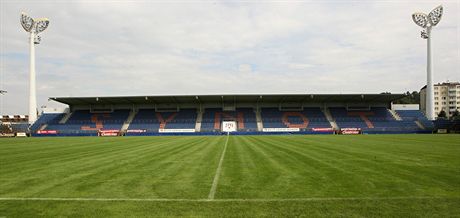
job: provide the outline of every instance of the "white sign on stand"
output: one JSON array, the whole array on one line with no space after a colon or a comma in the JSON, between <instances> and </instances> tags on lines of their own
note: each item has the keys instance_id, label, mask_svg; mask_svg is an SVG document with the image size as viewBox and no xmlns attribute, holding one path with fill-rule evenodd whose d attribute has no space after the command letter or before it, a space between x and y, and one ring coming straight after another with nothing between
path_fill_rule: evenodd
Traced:
<instances>
[{"instance_id":1,"label":"white sign on stand","mask_svg":"<svg viewBox=\"0 0 460 218\"><path fill-rule=\"evenodd\" d=\"M225 132L233 132L237 131L237 128L236 121L223 121L222 124L222 131Z\"/></svg>"}]
</instances>

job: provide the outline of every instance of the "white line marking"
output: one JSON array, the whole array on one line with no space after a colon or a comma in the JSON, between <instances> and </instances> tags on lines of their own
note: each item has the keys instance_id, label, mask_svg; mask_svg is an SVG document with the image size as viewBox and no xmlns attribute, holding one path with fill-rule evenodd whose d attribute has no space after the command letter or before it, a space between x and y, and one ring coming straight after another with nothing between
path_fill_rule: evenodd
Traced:
<instances>
[{"instance_id":1,"label":"white line marking","mask_svg":"<svg viewBox=\"0 0 460 218\"><path fill-rule=\"evenodd\" d=\"M222 165L226 151L229 138L229 134L228 133L227 138L224 147L224 149L221 156L216 172L208 197L209 200L213 200L215 195L215 193L217 189L218 182L221 171Z\"/></svg>"},{"instance_id":2,"label":"white line marking","mask_svg":"<svg viewBox=\"0 0 460 218\"><path fill-rule=\"evenodd\" d=\"M0 201L101 201L105 202L116 201L122 201L145 202L279 202L302 201L342 201L346 200L350 201L369 200L403 200L426 199L460 199L460 196L448 197L417 196L404 196L402 197L336 197L314 198L301 198L259 199L192 199L178 199L156 198L68 198L52 197L48 198L40 197L0 197Z\"/></svg>"}]
</instances>

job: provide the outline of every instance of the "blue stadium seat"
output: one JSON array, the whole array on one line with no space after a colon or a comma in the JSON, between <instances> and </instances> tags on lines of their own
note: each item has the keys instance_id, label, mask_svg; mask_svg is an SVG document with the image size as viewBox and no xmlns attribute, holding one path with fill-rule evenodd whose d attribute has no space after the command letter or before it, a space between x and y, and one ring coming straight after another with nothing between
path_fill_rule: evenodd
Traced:
<instances>
[{"instance_id":1,"label":"blue stadium seat","mask_svg":"<svg viewBox=\"0 0 460 218\"><path fill-rule=\"evenodd\" d=\"M415 131L420 129L414 121L415 120L405 120L399 121L394 118L387 108L383 107L373 107L368 110L350 110L350 111L345 108L330 108L331 114L339 127L340 128L360 128L364 131L371 132L378 132L401 131Z\"/></svg>"},{"instance_id":2,"label":"blue stadium seat","mask_svg":"<svg viewBox=\"0 0 460 218\"><path fill-rule=\"evenodd\" d=\"M40 129L41 126L46 124L50 125L51 124L58 124L65 114L66 113L43 113L39 118L30 128L32 132L34 132Z\"/></svg>"},{"instance_id":3,"label":"blue stadium seat","mask_svg":"<svg viewBox=\"0 0 460 218\"><path fill-rule=\"evenodd\" d=\"M197 113L196 109L182 109L177 112L157 112L153 109L140 109L137 113L130 125L128 130L145 130L148 132L158 132L160 128L167 129L195 129L196 121L197 117Z\"/></svg>"},{"instance_id":4,"label":"blue stadium seat","mask_svg":"<svg viewBox=\"0 0 460 218\"><path fill-rule=\"evenodd\" d=\"M224 111L220 108L206 108L202 118L201 129L202 132L217 132L221 131L221 125L222 121L237 121L237 130L241 132L253 132L257 131L257 123L255 114L254 109L250 108L238 108L234 111Z\"/></svg>"},{"instance_id":5,"label":"blue stadium seat","mask_svg":"<svg viewBox=\"0 0 460 218\"><path fill-rule=\"evenodd\" d=\"M47 126L45 130L56 130L60 133L95 133L101 130L120 130L123 124L126 120L129 114L130 110L115 110L110 113L92 113L88 110L78 110L74 111L69 119L63 124L55 123L51 123Z\"/></svg>"},{"instance_id":6,"label":"blue stadium seat","mask_svg":"<svg viewBox=\"0 0 460 218\"><path fill-rule=\"evenodd\" d=\"M428 120L421 110L396 110L396 112L403 120L408 121L418 121L427 129L433 129L434 127L434 125L432 121Z\"/></svg>"},{"instance_id":7,"label":"blue stadium seat","mask_svg":"<svg viewBox=\"0 0 460 218\"><path fill-rule=\"evenodd\" d=\"M303 131L311 130L313 128L332 128L329 122L320 108L305 108L301 111L281 111L277 108L262 108L261 113L264 128L299 128Z\"/></svg>"}]
</instances>

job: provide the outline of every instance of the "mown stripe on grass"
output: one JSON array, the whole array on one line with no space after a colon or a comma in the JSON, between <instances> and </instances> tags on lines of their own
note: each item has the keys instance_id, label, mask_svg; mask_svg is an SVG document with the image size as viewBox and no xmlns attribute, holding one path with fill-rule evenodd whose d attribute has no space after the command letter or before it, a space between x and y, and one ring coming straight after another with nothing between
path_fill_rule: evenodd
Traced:
<instances>
[{"instance_id":1,"label":"mown stripe on grass","mask_svg":"<svg viewBox=\"0 0 460 218\"><path fill-rule=\"evenodd\" d=\"M456 197L416 196L399 196L397 197L330 197L320 198L316 197L312 198L269 198L265 199L261 198L249 199L179 199L157 198L56 198L52 198L30 197L26 198L20 197L0 197L0 201L134 201L143 202L147 201L170 202L234 202L275 202L298 201L347 201L366 200L370 201L387 200L403 200L426 199L460 199L460 196Z\"/></svg>"},{"instance_id":2,"label":"mown stripe on grass","mask_svg":"<svg viewBox=\"0 0 460 218\"><path fill-rule=\"evenodd\" d=\"M213 181L208 197L208 199L214 199L215 194L217 189L218 182L222 168L222 164L224 159L227 148L229 137L230 137L228 133L225 143L224 148L222 152L221 156Z\"/></svg>"},{"instance_id":3,"label":"mown stripe on grass","mask_svg":"<svg viewBox=\"0 0 460 218\"><path fill-rule=\"evenodd\" d=\"M78 156L63 162L59 165L48 165L46 170L35 173L15 181L13 177L0 176L12 184L0 188L0 193L7 194L7 193L23 195L25 197L32 195L46 196L56 192L63 191L73 195L79 192L83 194L91 190L96 191L104 191L107 186L114 185L121 188L130 176L144 184L151 187L159 182L163 182L162 177L166 176L165 172L173 172L173 175L168 174L167 176L173 176L183 175L191 170L183 170L187 164L182 163L174 164L169 164L174 161L191 161L187 157L195 153L201 153L208 148L212 148L212 146L207 146L202 142L212 141L216 140L208 137L167 137L159 142L155 140L144 140L128 145L122 142L113 146L126 148L121 149L107 150L107 153L103 155L99 154L90 155L84 154L79 158ZM137 197L178 197L180 196L152 196L157 194L153 189L145 190L140 196L138 192L137 187L126 187L127 191L120 193L115 197L136 197L131 195L137 195ZM140 173L130 173L132 171L149 168L150 172ZM164 189L173 189L183 187L179 183L176 185L172 184ZM94 149L98 150L98 146L94 146ZM189 197L200 197L198 196L186 196ZM148 177L150 180L143 180ZM171 167L175 169L167 170ZM207 194L208 187L205 192ZM15 177L22 175L18 174Z\"/></svg>"}]
</instances>

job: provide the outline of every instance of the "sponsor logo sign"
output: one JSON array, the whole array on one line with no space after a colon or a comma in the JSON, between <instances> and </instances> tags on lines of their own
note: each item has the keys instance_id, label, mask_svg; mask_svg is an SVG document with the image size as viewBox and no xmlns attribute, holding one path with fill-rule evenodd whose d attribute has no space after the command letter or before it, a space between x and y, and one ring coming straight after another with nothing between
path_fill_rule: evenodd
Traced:
<instances>
[{"instance_id":1,"label":"sponsor logo sign","mask_svg":"<svg viewBox=\"0 0 460 218\"><path fill-rule=\"evenodd\" d=\"M438 129L437 133L446 134L448 132L447 129Z\"/></svg>"},{"instance_id":2,"label":"sponsor logo sign","mask_svg":"<svg viewBox=\"0 0 460 218\"><path fill-rule=\"evenodd\" d=\"M313 131L318 132L330 132L334 130L331 128L312 128Z\"/></svg>"},{"instance_id":3,"label":"sponsor logo sign","mask_svg":"<svg viewBox=\"0 0 460 218\"><path fill-rule=\"evenodd\" d=\"M361 130L360 128L342 128L341 130L341 134L360 134Z\"/></svg>"},{"instance_id":4,"label":"sponsor logo sign","mask_svg":"<svg viewBox=\"0 0 460 218\"><path fill-rule=\"evenodd\" d=\"M41 130L37 131L37 134L56 134L59 132L56 130Z\"/></svg>"},{"instance_id":5,"label":"sponsor logo sign","mask_svg":"<svg viewBox=\"0 0 460 218\"><path fill-rule=\"evenodd\" d=\"M127 132L132 133L143 133L147 131L148 130L142 129L136 129L132 130L127 130Z\"/></svg>"},{"instance_id":6,"label":"sponsor logo sign","mask_svg":"<svg viewBox=\"0 0 460 218\"><path fill-rule=\"evenodd\" d=\"M298 132L301 130L298 128L263 128L263 132Z\"/></svg>"},{"instance_id":7,"label":"sponsor logo sign","mask_svg":"<svg viewBox=\"0 0 460 218\"><path fill-rule=\"evenodd\" d=\"M120 131L118 130L100 130L99 133L100 136L118 136Z\"/></svg>"},{"instance_id":8,"label":"sponsor logo sign","mask_svg":"<svg viewBox=\"0 0 460 218\"><path fill-rule=\"evenodd\" d=\"M195 131L195 129L159 129L159 133L194 133Z\"/></svg>"},{"instance_id":9,"label":"sponsor logo sign","mask_svg":"<svg viewBox=\"0 0 460 218\"><path fill-rule=\"evenodd\" d=\"M222 124L222 131L225 132L233 132L237 131L236 122L234 121L223 121Z\"/></svg>"},{"instance_id":10,"label":"sponsor logo sign","mask_svg":"<svg viewBox=\"0 0 460 218\"><path fill-rule=\"evenodd\" d=\"M17 134L16 132L16 137L27 137L27 136L25 132L18 132Z\"/></svg>"}]
</instances>

